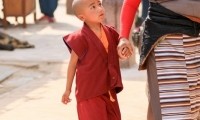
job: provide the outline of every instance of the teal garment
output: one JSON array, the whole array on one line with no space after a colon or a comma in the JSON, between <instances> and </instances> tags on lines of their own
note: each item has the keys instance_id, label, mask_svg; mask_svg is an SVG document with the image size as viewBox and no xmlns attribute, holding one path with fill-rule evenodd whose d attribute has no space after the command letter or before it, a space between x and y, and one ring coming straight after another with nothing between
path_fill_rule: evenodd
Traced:
<instances>
[{"instance_id":1,"label":"teal garment","mask_svg":"<svg viewBox=\"0 0 200 120\"><path fill-rule=\"evenodd\" d=\"M54 12L56 9L58 5L58 0L39 0L41 11L43 14L49 17L54 17Z\"/></svg>"}]
</instances>

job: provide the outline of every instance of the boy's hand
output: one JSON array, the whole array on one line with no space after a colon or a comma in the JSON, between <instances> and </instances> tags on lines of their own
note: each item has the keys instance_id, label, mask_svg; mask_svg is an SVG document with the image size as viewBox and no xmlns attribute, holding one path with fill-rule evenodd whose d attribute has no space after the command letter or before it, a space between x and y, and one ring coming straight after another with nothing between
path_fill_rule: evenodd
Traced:
<instances>
[{"instance_id":1,"label":"boy's hand","mask_svg":"<svg viewBox=\"0 0 200 120\"><path fill-rule=\"evenodd\" d=\"M117 48L118 52L119 58L124 59L126 59L130 57L133 53L133 49L131 45L131 44L128 39L124 38L121 38L120 40Z\"/></svg>"},{"instance_id":2,"label":"boy's hand","mask_svg":"<svg viewBox=\"0 0 200 120\"><path fill-rule=\"evenodd\" d=\"M124 48L123 48L121 53L125 58L129 58L132 54L128 48L126 47Z\"/></svg>"},{"instance_id":3,"label":"boy's hand","mask_svg":"<svg viewBox=\"0 0 200 120\"><path fill-rule=\"evenodd\" d=\"M71 100L69 97L71 92L72 91L65 91L62 97L61 103L62 102L64 104L66 104L72 101Z\"/></svg>"}]
</instances>

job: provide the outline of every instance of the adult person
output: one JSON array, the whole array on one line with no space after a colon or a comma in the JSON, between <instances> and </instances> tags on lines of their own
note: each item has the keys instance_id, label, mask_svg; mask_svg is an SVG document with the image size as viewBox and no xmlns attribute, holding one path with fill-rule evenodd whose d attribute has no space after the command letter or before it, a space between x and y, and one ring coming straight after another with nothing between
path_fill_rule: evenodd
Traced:
<instances>
[{"instance_id":1,"label":"adult person","mask_svg":"<svg viewBox=\"0 0 200 120\"><path fill-rule=\"evenodd\" d=\"M46 21L51 22L49 23L55 22L54 13L54 12L56 9L58 5L58 0L39 0L40 7L41 11L43 14L43 16L39 19L37 20L40 21Z\"/></svg>"},{"instance_id":2,"label":"adult person","mask_svg":"<svg viewBox=\"0 0 200 120\"><path fill-rule=\"evenodd\" d=\"M199 34L200 30L200 0L150 0L150 6L148 16L145 21L142 44L141 49L140 59L139 70L147 69L148 81L150 97L149 100L149 105L147 117L147 120L197 120L199 115L200 105L199 103L200 97L200 38ZM121 19L121 23L120 42L118 46L118 51L121 57L123 57L121 53L122 50L127 47L132 53L132 49L128 38L135 13L138 7L141 0L125 0L122 9Z\"/></svg>"}]
</instances>

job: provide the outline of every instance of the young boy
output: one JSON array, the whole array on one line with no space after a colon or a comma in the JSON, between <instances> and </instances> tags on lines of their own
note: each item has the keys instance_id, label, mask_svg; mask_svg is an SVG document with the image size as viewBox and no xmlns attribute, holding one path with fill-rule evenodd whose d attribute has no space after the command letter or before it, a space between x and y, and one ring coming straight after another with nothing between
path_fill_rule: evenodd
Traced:
<instances>
[{"instance_id":1,"label":"young boy","mask_svg":"<svg viewBox=\"0 0 200 120\"><path fill-rule=\"evenodd\" d=\"M71 53L71 56L68 68L67 77L67 82L66 89L62 97L62 101L65 105L71 101L69 97L71 92L71 88L73 81L74 76L76 72L76 90L77 108L79 120L121 120L121 116L118 104L116 93L119 93L123 88L120 72L118 56L117 51L118 38L119 36L117 32L111 27L106 26L101 23L104 19L104 9L102 5L100 0L74 0L72 5L74 12L79 19L84 22L83 27L79 30L66 36L63 38L68 48Z\"/></svg>"}]
</instances>

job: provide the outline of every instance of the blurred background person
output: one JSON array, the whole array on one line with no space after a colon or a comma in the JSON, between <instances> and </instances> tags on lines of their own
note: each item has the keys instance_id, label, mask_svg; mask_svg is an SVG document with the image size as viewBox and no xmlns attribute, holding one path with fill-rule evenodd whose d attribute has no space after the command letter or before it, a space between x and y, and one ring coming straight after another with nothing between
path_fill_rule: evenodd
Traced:
<instances>
[{"instance_id":1,"label":"blurred background person","mask_svg":"<svg viewBox=\"0 0 200 120\"><path fill-rule=\"evenodd\" d=\"M58 0L39 0L40 7L41 11L44 15L39 19L38 18L39 23L41 21L46 21L51 22L49 23L55 22L54 13L54 12L56 9L58 5Z\"/></svg>"},{"instance_id":2,"label":"blurred background person","mask_svg":"<svg viewBox=\"0 0 200 120\"><path fill-rule=\"evenodd\" d=\"M144 19L147 17L149 5L149 0L142 0L142 16L140 16Z\"/></svg>"},{"instance_id":3,"label":"blurred background person","mask_svg":"<svg viewBox=\"0 0 200 120\"><path fill-rule=\"evenodd\" d=\"M103 0L102 2L102 6L103 5L106 12L104 21L102 22L105 24L115 27L115 28L119 33L120 27L120 16L121 10L123 3L124 0Z\"/></svg>"},{"instance_id":4,"label":"blurred background person","mask_svg":"<svg viewBox=\"0 0 200 120\"><path fill-rule=\"evenodd\" d=\"M143 22L146 18L148 13L149 4L149 0L142 0L142 12L140 13L142 13L140 17L139 14L139 9L137 12L135 21L135 25L136 29L134 30L138 31L140 26L141 26Z\"/></svg>"}]
</instances>

